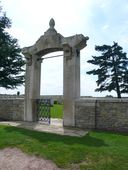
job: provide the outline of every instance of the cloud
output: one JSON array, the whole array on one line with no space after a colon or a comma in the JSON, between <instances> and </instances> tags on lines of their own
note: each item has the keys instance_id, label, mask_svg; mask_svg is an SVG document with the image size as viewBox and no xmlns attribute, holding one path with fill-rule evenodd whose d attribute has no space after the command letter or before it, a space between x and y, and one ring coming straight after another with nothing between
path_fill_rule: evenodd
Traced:
<instances>
[{"instance_id":1,"label":"cloud","mask_svg":"<svg viewBox=\"0 0 128 170\"><path fill-rule=\"evenodd\" d=\"M33 39L35 38L30 36L32 35L28 34L27 33L24 29L25 28L13 27L11 28L6 30L13 38L17 38L18 42L18 45L19 43L20 47L29 46L30 44L30 39L32 43L33 42L35 41Z\"/></svg>"},{"instance_id":2,"label":"cloud","mask_svg":"<svg viewBox=\"0 0 128 170\"><path fill-rule=\"evenodd\" d=\"M103 26L102 29L105 30L109 28L109 25L107 24Z\"/></svg>"}]
</instances>

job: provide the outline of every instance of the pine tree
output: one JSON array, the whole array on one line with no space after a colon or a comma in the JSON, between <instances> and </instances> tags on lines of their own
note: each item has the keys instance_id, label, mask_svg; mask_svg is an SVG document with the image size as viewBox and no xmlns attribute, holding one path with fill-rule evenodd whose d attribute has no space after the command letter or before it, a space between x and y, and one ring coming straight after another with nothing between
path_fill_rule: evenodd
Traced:
<instances>
[{"instance_id":1,"label":"pine tree","mask_svg":"<svg viewBox=\"0 0 128 170\"><path fill-rule=\"evenodd\" d=\"M0 87L3 87L7 89L11 89L15 88L20 85L23 84L24 80L24 76L23 74L24 70L23 67L25 63L23 59L21 54L21 50L19 46L18 47L18 43L17 39L13 38L6 30L6 29L11 27L11 23L9 18L8 17L7 18L5 13L2 13L2 11L0 8Z\"/></svg>"},{"instance_id":2,"label":"pine tree","mask_svg":"<svg viewBox=\"0 0 128 170\"><path fill-rule=\"evenodd\" d=\"M91 60L86 61L97 66L97 68L87 72L87 74L91 74L99 76L96 82L98 87L95 91L100 91L98 92L107 91L111 92L112 90L116 91L118 99L119 98L121 98L121 94L124 93L128 93L128 59L126 53L122 52L123 48L116 43L114 42L115 43L111 46L107 45L99 46L95 46L95 50L102 53L101 54L100 56L92 56L93 59Z\"/></svg>"}]
</instances>

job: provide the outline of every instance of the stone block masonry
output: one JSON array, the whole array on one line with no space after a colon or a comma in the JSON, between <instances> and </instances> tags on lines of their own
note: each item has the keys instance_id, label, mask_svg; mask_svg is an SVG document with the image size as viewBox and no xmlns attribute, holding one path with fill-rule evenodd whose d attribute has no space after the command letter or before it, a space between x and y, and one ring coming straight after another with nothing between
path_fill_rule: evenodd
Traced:
<instances>
[{"instance_id":1,"label":"stone block masonry","mask_svg":"<svg viewBox=\"0 0 128 170\"><path fill-rule=\"evenodd\" d=\"M77 101L76 99L75 106L75 126L81 128L90 129L94 129L95 127L95 100L90 100L78 99Z\"/></svg>"},{"instance_id":2,"label":"stone block masonry","mask_svg":"<svg viewBox=\"0 0 128 170\"><path fill-rule=\"evenodd\" d=\"M75 128L76 127L87 129L109 130L112 131L123 131L128 132L128 98L119 99L113 98L82 98L75 100L75 101L73 105L74 111ZM20 121L24 121L24 99L22 98L1 98L0 101L0 120Z\"/></svg>"},{"instance_id":3,"label":"stone block masonry","mask_svg":"<svg viewBox=\"0 0 128 170\"><path fill-rule=\"evenodd\" d=\"M116 99L110 98L112 99L103 98L97 99L99 98L91 98L89 99L79 99L75 101L75 126L77 127L89 129L112 130L110 131L124 131L128 132L128 99Z\"/></svg>"},{"instance_id":4,"label":"stone block masonry","mask_svg":"<svg viewBox=\"0 0 128 170\"><path fill-rule=\"evenodd\" d=\"M127 131L128 133L128 100L118 99L116 100L101 100L97 101L96 109L97 113L95 113L96 117L96 125L95 123L96 129L104 129L118 131Z\"/></svg>"},{"instance_id":5,"label":"stone block masonry","mask_svg":"<svg viewBox=\"0 0 128 170\"><path fill-rule=\"evenodd\" d=\"M7 98L9 99L5 98L7 99L2 98L1 100L0 98L0 120L4 120L19 121L23 121L24 119L24 100L22 97L21 99L19 98L15 99L17 98Z\"/></svg>"}]
</instances>

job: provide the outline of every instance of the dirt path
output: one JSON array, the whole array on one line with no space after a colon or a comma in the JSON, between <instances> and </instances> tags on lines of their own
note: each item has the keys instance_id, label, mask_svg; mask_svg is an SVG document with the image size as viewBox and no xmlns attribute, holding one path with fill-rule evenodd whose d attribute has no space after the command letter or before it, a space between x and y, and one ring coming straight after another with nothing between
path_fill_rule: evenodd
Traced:
<instances>
[{"instance_id":1,"label":"dirt path","mask_svg":"<svg viewBox=\"0 0 128 170\"><path fill-rule=\"evenodd\" d=\"M61 170L52 162L51 161L36 157L37 156L30 156L24 153L19 149L15 148L5 148L7 149L0 150L0 170Z\"/></svg>"}]
</instances>

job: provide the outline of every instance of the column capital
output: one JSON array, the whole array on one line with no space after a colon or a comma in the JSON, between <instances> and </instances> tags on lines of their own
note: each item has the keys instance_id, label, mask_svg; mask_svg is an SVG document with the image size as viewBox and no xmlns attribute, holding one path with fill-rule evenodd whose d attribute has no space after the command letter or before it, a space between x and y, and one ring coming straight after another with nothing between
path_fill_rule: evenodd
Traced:
<instances>
[{"instance_id":1,"label":"column capital","mask_svg":"<svg viewBox=\"0 0 128 170\"><path fill-rule=\"evenodd\" d=\"M25 54L24 55L26 60L26 64L29 66L33 65L32 64L32 55L28 53L27 53Z\"/></svg>"},{"instance_id":2,"label":"column capital","mask_svg":"<svg viewBox=\"0 0 128 170\"><path fill-rule=\"evenodd\" d=\"M71 59L72 59L72 47L69 47L71 46L67 43L63 43L63 44L64 57L66 57L66 60Z\"/></svg>"}]
</instances>

